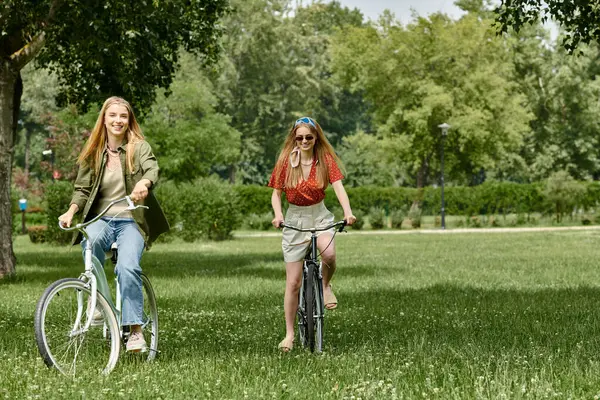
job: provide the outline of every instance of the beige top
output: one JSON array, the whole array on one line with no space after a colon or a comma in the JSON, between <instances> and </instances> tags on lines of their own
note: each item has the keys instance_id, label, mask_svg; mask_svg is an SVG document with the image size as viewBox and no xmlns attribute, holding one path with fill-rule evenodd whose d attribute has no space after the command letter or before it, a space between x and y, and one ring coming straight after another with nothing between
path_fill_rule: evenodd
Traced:
<instances>
[{"instance_id":1,"label":"beige top","mask_svg":"<svg viewBox=\"0 0 600 400\"><path fill-rule=\"evenodd\" d=\"M108 158L106 166L104 170L98 191L98 200L94 211L98 213L105 209L110 202L122 198L127 195L125 185L119 154L114 155L108 150ZM104 215L111 217L119 214L117 218L133 218L131 211L124 211L127 207L127 202L121 202L115 205Z\"/></svg>"}]
</instances>

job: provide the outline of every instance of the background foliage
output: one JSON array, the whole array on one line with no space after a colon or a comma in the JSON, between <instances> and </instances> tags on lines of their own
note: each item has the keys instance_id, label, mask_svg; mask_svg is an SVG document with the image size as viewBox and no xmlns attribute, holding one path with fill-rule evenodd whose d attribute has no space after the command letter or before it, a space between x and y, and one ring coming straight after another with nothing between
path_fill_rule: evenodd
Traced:
<instances>
[{"instance_id":1,"label":"background foliage","mask_svg":"<svg viewBox=\"0 0 600 400\"><path fill-rule=\"evenodd\" d=\"M358 10L345 7L334 1L301 5L285 0L234 1L219 21L221 56L216 64L206 65L207 55L197 55L180 46L174 59L179 66L169 90L159 91L141 125L160 162L165 186L193 202L191 185L198 182L227 181L236 185L207 186L225 194L234 193L243 214L253 214L253 226L265 226L270 207L270 189L264 188L283 139L295 118L308 114L319 120L344 163L347 187L354 210L367 216L373 207L397 216L417 205L424 215L439 215L440 155L445 151L446 213L466 216L544 213L558 219L578 211L595 212L598 189L592 182L600 176L599 137L600 116L598 79L600 52L596 43L579 43L577 58L551 40L540 22L498 36L493 25L496 16L484 1L458 1L466 13L457 20L443 14L417 15L404 26L390 13L383 13L378 21L366 21ZM42 206L44 186L53 174L60 180L73 180L74 161L98 113L97 103L86 114L72 106L57 106L53 100L67 76L43 69L27 68L23 73L25 84L13 179L14 190L32 199L31 204ZM200 236L226 237L229 233L208 233L210 229L188 221L194 232L185 228L186 215L163 188L164 201L171 218L188 240ZM333 192L329 190L326 202L335 212L340 210ZM445 121L452 126L444 141L438 125ZM562 192L551 185L558 182L573 182ZM53 149L54 160L40 154L43 149ZM140 39L134 34L125 40L128 47Z\"/></svg>"}]
</instances>

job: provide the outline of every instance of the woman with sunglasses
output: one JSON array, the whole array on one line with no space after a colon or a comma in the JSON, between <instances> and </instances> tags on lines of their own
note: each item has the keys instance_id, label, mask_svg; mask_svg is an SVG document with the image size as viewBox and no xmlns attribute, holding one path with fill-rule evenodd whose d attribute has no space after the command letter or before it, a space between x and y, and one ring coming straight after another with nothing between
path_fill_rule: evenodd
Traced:
<instances>
[{"instance_id":1,"label":"woman with sunglasses","mask_svg":"<svg viewBox=\"0 0 600 400\"><path fill-rule=\"evenodd\" d=\"M324 206L325 190L328 184L332 185L344 213L344 220L351 226L356 220L352 212L347 194L342 183L343 176L339 167L341 163L333 148L326 138L319 124L312 118L304 117L296 120L285 140L268 185L273 188L272 205L274 212L273 226L279 228L284 219L281 202L281 196L284 191L289 205L285 219L288 224L305 227L320 227L334 222L334 215ZM282 246L286 270L286 286L284 298L284 309L286 325L286 336L278 346L284 353L293 349L295 317L298 305L298 295L301 284L303 259L310 242L310 234L283 228ZM323 290L325 307L330 310L337 308L337 300L332 290L330 282L336 267L335 244L333 240L333 231L320 232L317 243L323 263Z\"/></svg>"}]
</instances>

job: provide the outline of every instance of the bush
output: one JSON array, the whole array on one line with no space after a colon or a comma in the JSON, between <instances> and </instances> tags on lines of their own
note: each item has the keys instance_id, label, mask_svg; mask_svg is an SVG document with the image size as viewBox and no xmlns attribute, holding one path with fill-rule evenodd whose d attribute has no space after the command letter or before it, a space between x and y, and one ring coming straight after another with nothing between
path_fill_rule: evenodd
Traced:
<instances>
[{"instance_id":1,"label":"bush","mask_svg":"<svg viewBox=\"0 0 600 400\"><path fill-rule=\"evenodd\" d=\"M478 216L471 216L468 221L469 222L469 226L476 228L478 228L482 227L482 223L480 217Z\"/></svg>"},{"instance_id":2,"label":"bush","mask_svg":"<svg viewBox=\"0 0 600 400\"><path fill-rule=\"evenodd\" d=\"M253 214L260 215L272 212L271 202L271 198L273 190L272 188L266 186L250 185L234 185L232 188L243 210L245 215ZM285 203L285 196L281 196L284 198L282 203Z\"/></svg>"},{"instance_id":3,"label":"bush","mask_svg":"<svg viewBox=\"0 0 600 400\"><path fill-rule=\"evenodd\" d=\"M374 207L370 209L369 214L369 221L372 228L373 229L382 229L386 226L385 221L386 217L384 209L379 207Z\"/></svg>"},{"instance_id":4,"label":"bush","mask_svg":"<svg viewBox=\"0 0 600 400\"><path fill-rule=\"evenodd\" d=\"M401 229L402 225L403 222L406 216L406 214L405 209L395 209L390 212L391 221L391 227L395 229Z\"/></svg>"},{"instance_id":5,"label":"bush","mask_svg":"<svg viewBox=\"0 0 600 400\"><path fill-rule=\"evenodd\" d=\"M501 221L494 215L492 215L488 220L488 224L493 227L501 227L502 225Z\"/></svg>"},{"instance_id":6,"label":"bush","mask_svg":"<svg viewBox=\"0 0 600 400\"><path fill-rule=\"evenodd\" d=\"M254 213L247 216L246 223L248 228L256 230L267 230L273 227L272 223L273 217L272 212L267 212L259 215Z\"/></svg>"},{"instance_id":7,"label":"bush","mask_svg":"<svg viewBox=\"0 0 600 400\"><path fill-rule=\"evenodd\" d=\"M409 212L408 216L411 221L411 226L415 229L420 228L421 226L421 219L422 211L420 207L415 205L416 206L413 206Z\"/></svg>"},{"instance_id":8,"label":"bush","mask_svg":"<svg viewBox=\"0 0 600 400\"><path fill-rule=\"evenodd\" d=\"M568 172L564 171L558 171L550 176L546 182L545 195L554 210L557 222L561 222L564 214L568 214L571 215L573 209L585 196L585 187L570 176Z\"/></svg>"},{"instance_id":9,"label":"bush","mask_svg":"<svg viewBox=\"0 0 600 400\"><path fill-rule=\"evenodd\" d=\"M582 225L591 225L592 223L592 219L591 217L587 215L583 215L581 218Z\"/></svg>"},{"instance_id":10,"label":"bush","mask_svg":"<svg viewBox=\"0 0 600 400\"><path fill-rule=\"evenodd\" d=\"M46 241L58 244L67 244L71 242L73 235L71 232L63 232L58 226L58 217L67 211L72 197L73 190L73 186L70 182L62 181L54 181L46 186L45 190L46 212L46 222L47 226L46 237Z\"/></svg>"},{"instance_id":11,"label":"bush","mask_svg":"<svg viewBox=\"0 0 600 400\"><path fill-rule=\"evenodd\" d=\"M170 224L174 228L172 234L180 237L189 242L200 239L223 240L231 237L231 232L238 227L241 221L240 209L237 195L233 186L215 177L197 179L192 183L181 184L177 185L171 182L159 185L156 190L156 194L164 209Z\"/></svg>"},{"instance_id":12,"label":"bush","mask_svg":"<svg viewBox=\"0 0 600 400\"><path fill-rule=\"evenodd\" d=\"M363 227L365 222L365 218L363 213L359 210L354 211L353 209L354 216L356 217L356 220L351 227L356 230L361 230Z\"/></svg>"},{"instance_id":13,"label":"bush","mask_svg":"<svg viewBox=\"0 0 600 400\"><path fill-rule=\"evenodd\" d=\"M446 215L462 215L467 217L473 215L493 215L524 214L529 217L532 213L547 213L553 210L552 203L548 198L552 193L543 182L528 184L489 181L473 187L451 186L445 188L445 207ZM422 189L399 187L378 187L367 186L346 188L353 210L368 213L371 208L383 208L387 210L403 209L408 210L415 201L419 202L423 215L439 215L441 203L441 192L439 188L427 187ZM265 186L251 185L237 185L233 187L246 214L254 213L258 215L271 211L270 201L272 189ZM588 210L596 208L600 205L600 182L582 183L573 181L579 186L576 195L571 198L573 206ZM326 191L325 205L336 215L339 204L332 187L330 185ZM283 195L284 208L286 202Z\"/></svg>"},{"instance_id":14,"label":"bush","mask_svg":"<svg viewBox=\"0 0 600 400\"><path fill-rule=\"evenodd\" d=\"M28 228L27 232L31 242L34 243L42 243L46 242L47 232L47 227L45 226L32 226Z\"/></svg>"}]
</instances>

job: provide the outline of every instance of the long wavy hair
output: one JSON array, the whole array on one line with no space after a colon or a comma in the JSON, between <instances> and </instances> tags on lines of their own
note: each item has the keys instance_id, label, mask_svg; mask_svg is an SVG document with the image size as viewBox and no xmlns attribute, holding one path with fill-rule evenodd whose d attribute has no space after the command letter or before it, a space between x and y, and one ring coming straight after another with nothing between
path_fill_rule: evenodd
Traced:
<instances>
[{"instance_id":1,"label":"long wavy hair","mask_svg":"<svg viewBox=\"0 0 600 400\"><path fill-rule=\"evenodd\" d=\"M313 148L313 158L317 158L316 171L317 182L320 187L326 187L329 181L329 173L326 161L326 155L329 154L335 161L340 169L343 170L343 165L336 153L324 134L321 127L315 120L311 118L315 126L308 123L301 122L292 126L285 140L275 166L276 179L279 179L280 171L287 166L285 179L283 186L289 188L294 188L304 179L300 162L296 167L292 167L290 160L292 153L296 146L296 131L301 127L307 127L316 138L315 144Z\"/></svg>"},{"instance_id":2,"label":"long wavy hair","mask_svg":"<svg viewBox=\"0 0 600 400\"><path fill-rule=\"evenodd\" d=\"M115 104L122 105L127 108L129 118L127 131L125 132L127 144L126 164L130 172L133 173L134 167L134 148L136 143L145 140L131 106L125 99L114 96L109 98L104 102L94 127L82 151L77 160L78 165L86 165L95 171L96 175L99 174L104 151L107 145L107 133L105 125L105 118L106 110L111 106Z\"/></svg>"}]
</instances>

